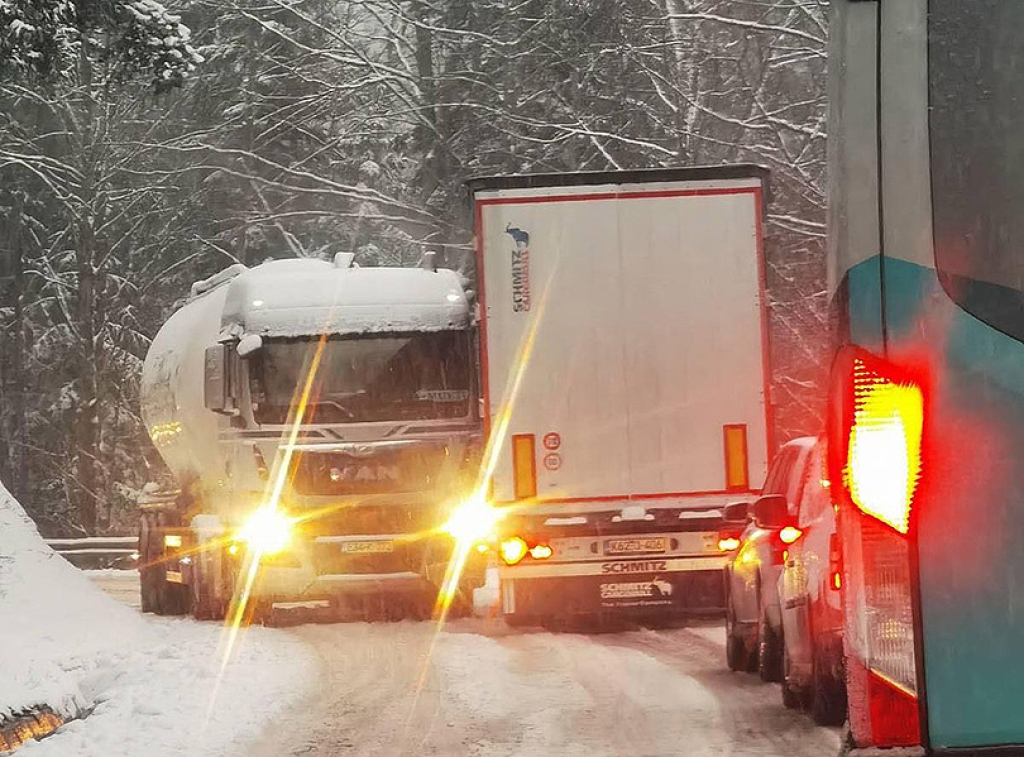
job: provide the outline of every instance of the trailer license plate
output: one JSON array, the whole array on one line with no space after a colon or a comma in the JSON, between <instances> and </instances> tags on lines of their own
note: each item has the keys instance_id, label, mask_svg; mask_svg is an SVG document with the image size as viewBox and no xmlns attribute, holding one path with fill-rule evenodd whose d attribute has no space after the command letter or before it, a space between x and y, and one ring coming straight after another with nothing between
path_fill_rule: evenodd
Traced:
<instances>
[{"instance_id":1,"label":"trailer license plate","mask_svg":"<svg viewBox=\"0 0 1024 757\"><path fill-rule=\"evenodd\" d=\"M394 551L394 542L391 540L382 540L380 541L358 541L342 542L340 546L342 553L349 554L368 554L391 553Z\"/></svg>"},{"instance_id":2,"label":"trailer license plate","mask_svg":"<svg viewBox=\"0 0 1024 757\"><path fill-rule=\"evenodd\" d=\"M612 539L605 541L605 555L628 555L665 553L668 549L668 540L664 537L649 537L647 538L632 538Z\"/></svg>"}]
</instances>

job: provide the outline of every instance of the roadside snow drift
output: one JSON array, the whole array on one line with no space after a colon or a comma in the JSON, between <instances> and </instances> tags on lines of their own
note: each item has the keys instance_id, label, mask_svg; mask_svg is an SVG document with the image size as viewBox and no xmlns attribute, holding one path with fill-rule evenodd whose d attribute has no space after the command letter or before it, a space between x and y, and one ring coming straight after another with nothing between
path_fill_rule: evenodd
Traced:
<instances>
[{"instance_id":1,"label":"roadside snow drift","mask_svg":"<svg viewBox=\"0 0 1024 757\"><path fill-rule=\"evenodd\" d=\"M299 642L280 632L255 627L244 632L221 677L219 652L222 633L220 625L143 617L106 596L75 568L47 548L21 506L0 484L0 721L44 704L69 721L52 737L20 748L18 755L74 757L165 756L189 753L215 756L241 752L271 717L304 693L306 683L316 676L312 657Z\"/></svg>"}]
</instances>

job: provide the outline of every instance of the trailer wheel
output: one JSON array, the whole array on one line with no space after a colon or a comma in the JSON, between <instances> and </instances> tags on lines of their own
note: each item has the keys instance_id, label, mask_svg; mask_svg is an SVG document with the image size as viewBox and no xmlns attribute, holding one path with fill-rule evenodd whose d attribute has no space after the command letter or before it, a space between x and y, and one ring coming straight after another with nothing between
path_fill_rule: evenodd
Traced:
<instances>
[{"instance_id":1,"label":"trailer wheel","mask_svg":"<svg viewBox=\"0 0 1024 757\"><path fill-rule=\"evenodd\" d=\"M503 614L503 620L508 627L514 628L537 627L541 627L541 619L536 616L519 613Z\"/></svg>"}]
</instances>

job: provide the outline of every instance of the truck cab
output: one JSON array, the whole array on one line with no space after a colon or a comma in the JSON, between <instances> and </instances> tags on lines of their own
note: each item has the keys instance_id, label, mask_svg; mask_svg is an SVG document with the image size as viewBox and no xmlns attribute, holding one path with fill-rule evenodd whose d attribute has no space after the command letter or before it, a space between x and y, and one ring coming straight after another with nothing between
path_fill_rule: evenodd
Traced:
<instances>
[{"instance_id":1,"label":"truck cab","mask_svg":"<svg viewBox=\"0 0 1024 757\"><path fill-rule=\"evenodd\" d=\"M164 325L147 356L142 389L144 415L158 449L190 496L187 512L162 515L166 526L176 519L184 535L171 534L169 561L183 560L182 584L192 584L197 599L212 595L221 608L232 598L242 555L259 553L258 578L248 590L256 603L314 598L401 597L429 607L445 575L454 542L443 530L447 519L476 486L481 437L473 318L460 275L449 270L354 267L348 255L334 260L278 260L249 269L237 266L193 287L191 299Z\"/></svg>"}]
</instances>

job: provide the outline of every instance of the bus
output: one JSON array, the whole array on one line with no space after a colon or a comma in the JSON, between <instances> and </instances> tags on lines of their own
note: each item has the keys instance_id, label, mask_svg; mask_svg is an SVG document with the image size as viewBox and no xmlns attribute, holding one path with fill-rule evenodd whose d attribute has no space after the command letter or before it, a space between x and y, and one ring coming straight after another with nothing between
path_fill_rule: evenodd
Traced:
<instances>
[{"instance_id":1,"label":"bus","mask_svg":"<svg viewBox=\"0 0 1024 757\"><path fill-rule=\"evenodd\" d=\"M913 746L929 754L1019 753L1024 747L1024 248L1024 3L1017 0L834 0L830 27L829 280L836 347L829 388L828 473L841 523L838 550L845 616L845 648L849 695L849 748Z\"/></svg>"}]
</instances>

